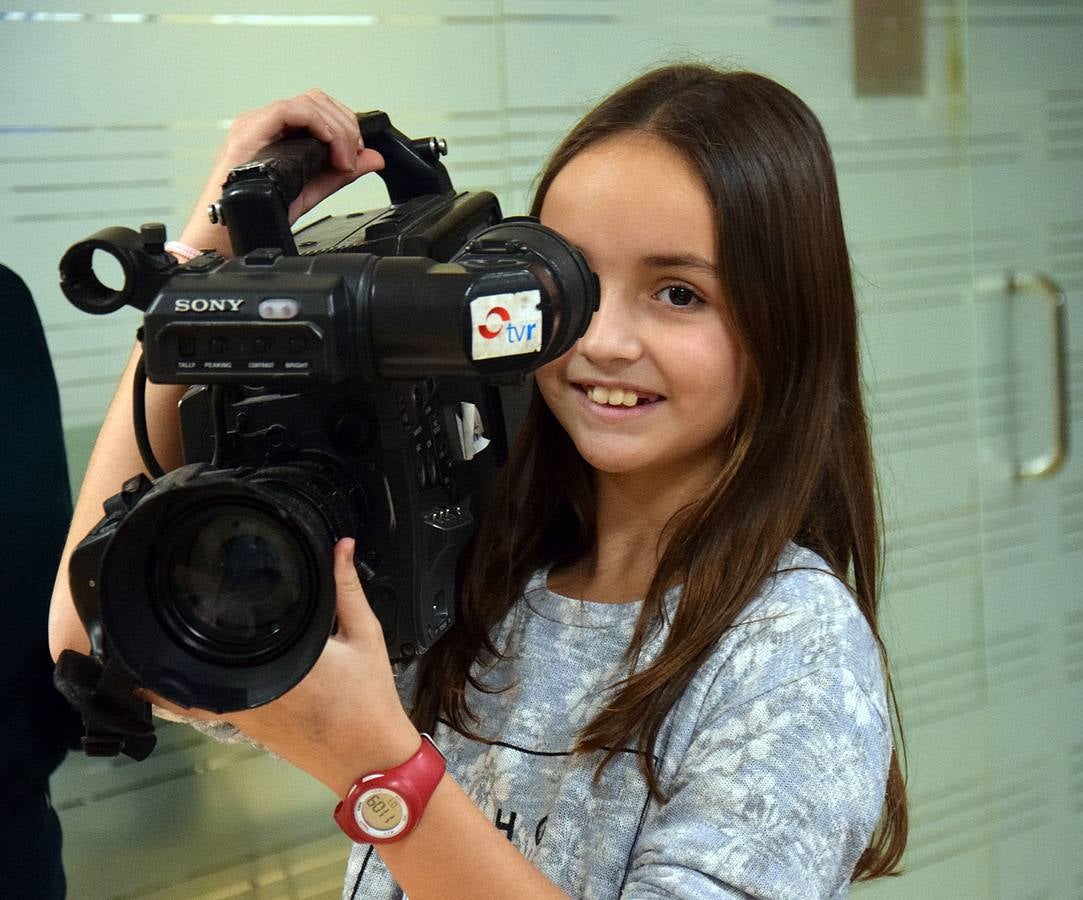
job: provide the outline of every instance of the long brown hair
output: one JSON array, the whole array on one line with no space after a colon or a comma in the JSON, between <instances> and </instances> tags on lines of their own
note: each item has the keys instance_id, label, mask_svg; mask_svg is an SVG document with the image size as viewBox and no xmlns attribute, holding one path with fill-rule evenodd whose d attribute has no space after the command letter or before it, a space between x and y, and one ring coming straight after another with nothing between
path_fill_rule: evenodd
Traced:
<instances>
[{"instance_id":1,"label":"long brown hair","mask_svg":"<svg viewBox=\"0 0 1083 900\"><path fill-rule=\"evenodd\" d=\"M635 746L652 796L664 801L651 753L667 713L762 584L790 540L817 552L851 589L876 638L881 555L878 500L860 380L855 299L831 154L820 124L802 100L767 77L678 64L651 72L621 88L586 115L557 148L541 176L531 212L537 214L556 175L578 152L629 130L649 134L675 147L700 175L719 219L719 265L730 302L731 326L745 358L742 398L710 491L673 518L626 654L631 674L618 684L614 699L580 732L576 752L603 751L600 771L622 747ZM467 685L492 692L478 673L502 655L489 638L538 567L566 565L585 556L594 545L594 501L590 470L535 390L526 421L489 503L461 589L457 624L423 659L413 718L428 727L441 715L461 733L486 741L466 703ZM905 781L893 750L882 821L854 871L855 880L896 873L908 835ZM678 582L684 587L660 654L639 671L644 643L659 625L664 591Z\"/></svg>"}]
</instances>

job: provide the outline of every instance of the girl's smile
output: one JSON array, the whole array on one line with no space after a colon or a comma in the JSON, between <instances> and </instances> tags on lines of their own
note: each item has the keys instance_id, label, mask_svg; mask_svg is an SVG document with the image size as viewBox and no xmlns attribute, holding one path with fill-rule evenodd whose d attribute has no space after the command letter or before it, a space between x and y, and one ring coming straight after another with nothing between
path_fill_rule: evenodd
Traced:
<instances>
[{"instance_id":1,"label":"girl's smile","mask_svg":"<svg viewBox=\"0 0 1083 900\"><path fill-rule=\"evenodd\" d=\"M574 384L582 393L588 408L596 413L608 415L614 413L628 415L644 414L648 408L663 401L663 397L656 393L638 387L625 385L581 384Z\"/></svg>"}]
</instances>

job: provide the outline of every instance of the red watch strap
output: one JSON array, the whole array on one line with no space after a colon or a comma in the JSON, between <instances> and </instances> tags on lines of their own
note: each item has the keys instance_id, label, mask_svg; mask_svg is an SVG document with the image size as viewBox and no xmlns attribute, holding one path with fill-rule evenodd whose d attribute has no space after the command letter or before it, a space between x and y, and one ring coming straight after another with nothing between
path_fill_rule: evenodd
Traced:
<instances>
[{"instance_id":1,"label":"red watch strap","mask_svg":"<svg viewBox=\"0 0 1083 900\"><path fill-rule=\"evenodd\" d=\"M402 839L417 825L431 796L446 771L445 758L428 734L422 734L421 746L411 757L401 764L390 769L365 774L355 780L345 797L336 807L333 815L336 822L349 837L359 843L385 842ZM398 794L406 805L408 814L406 828L391 838L377 838L366 833L355 819L356 803L361 794L374 788L385 788Z\"/></svg>"},{"instance_id":2,"label":"red watch strap","mask_svg":"<svg viewBox=\"0 0 1083 900\"><path fill-rule=\"evenodd\" d=\"M445 757L427 733L421 733L421 745L416 753L403 763L383 773L386 778L398 780L404 778L410 781L421 800L422 804L426 804L439 783L446 770Z\"/></svg>"}]
</instances>

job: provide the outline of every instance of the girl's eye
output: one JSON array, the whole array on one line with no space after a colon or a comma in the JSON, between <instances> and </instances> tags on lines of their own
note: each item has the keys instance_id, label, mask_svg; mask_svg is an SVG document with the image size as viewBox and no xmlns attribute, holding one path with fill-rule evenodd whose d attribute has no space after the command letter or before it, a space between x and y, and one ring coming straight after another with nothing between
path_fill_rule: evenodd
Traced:
<instances>
[{"instance_id":1,"label":"girl's eye","mask_svg":"<svg viewBox=\"0 0 1083 900\"><path fill-rule=\"evenodd\" d=\"M703 302L699 295L689 287L678 284L665 287L656 295L665 302L675 307L688 307Z\"/></svg>"}]
</instances>

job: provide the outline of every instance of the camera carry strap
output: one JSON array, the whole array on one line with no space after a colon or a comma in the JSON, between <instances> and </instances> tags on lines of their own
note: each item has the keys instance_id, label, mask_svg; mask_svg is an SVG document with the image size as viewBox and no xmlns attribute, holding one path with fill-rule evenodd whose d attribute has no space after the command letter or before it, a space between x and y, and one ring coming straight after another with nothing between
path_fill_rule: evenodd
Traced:
<instances>
[{"instance_id":1,"label":"camera carry strap","mask_svg":"<svg viewBox=\"0 0 1083 900\"><path fill-rule=\"evenodd\" d=\"M82 746L87 756L115 756L122 753L137 761L145 760L156 744L150 704L134 692L140 686L115 660L87 655L68 649L61 653L54 671L54 684L71 705L82 714L85 728Z\"/></svg>"}]
</instances>

